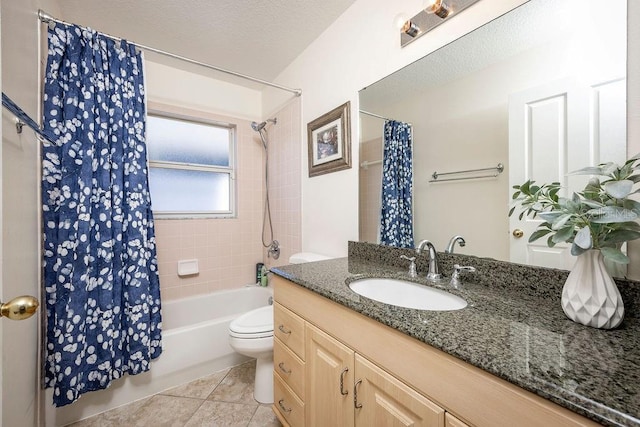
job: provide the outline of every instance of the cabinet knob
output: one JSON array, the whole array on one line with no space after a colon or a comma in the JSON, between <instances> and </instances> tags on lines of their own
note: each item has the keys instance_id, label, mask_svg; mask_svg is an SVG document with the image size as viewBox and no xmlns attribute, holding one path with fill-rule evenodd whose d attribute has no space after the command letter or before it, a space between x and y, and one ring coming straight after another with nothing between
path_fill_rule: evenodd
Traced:
<instances>
[{"instance_id":1,"label":"cabinet knob","mask_svg":"<svg viewBox=\"0 0 640 427\"><path fill-rule=\"evenodd\" d=\"M515 229L512 233L514 237L519 238L523 237L524 235L524 234L523 230L519 229Z\"/></svg>"}]
</instances>

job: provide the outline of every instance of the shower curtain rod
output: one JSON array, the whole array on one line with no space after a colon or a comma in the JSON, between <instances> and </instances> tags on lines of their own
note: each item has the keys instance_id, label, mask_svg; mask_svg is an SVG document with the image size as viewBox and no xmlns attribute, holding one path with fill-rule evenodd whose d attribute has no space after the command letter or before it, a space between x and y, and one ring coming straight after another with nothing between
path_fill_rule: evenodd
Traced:
<instances>
[{"instance_id":1,"label":"shower curtain rod","mask_svg":"<svg viewBox=\"0 0 640 427\"><path fill-rule=\"evenodd\" d=\"M166 56L217 71L269 86L293 93L296 96L301 96L303 90L291 88L250 76L208 64L182 56L144 45L134 42L127 42L143 50L152 52ZM43 23L47 23L54 22L66 25L74 25L65 21L55 18L42 10L38 10L38 19ZM96 32L115 41L122 41L122 38L121 38L100 32Z\"/></svg>"},{"instance_id":2,"label":"shower curtain rod","mask_svg":"<svg viewBox=\"0 0 640 427\"><path fill-rule=\"evenodd\" d=\"M360 109L359 112L363 114L371 116L377 118L387 121L394 121L401 122L401 121L394 119L389 118L373 113ZM410 125L411 125L411 123L407 123Z\"/></svg>"}]
</instances>

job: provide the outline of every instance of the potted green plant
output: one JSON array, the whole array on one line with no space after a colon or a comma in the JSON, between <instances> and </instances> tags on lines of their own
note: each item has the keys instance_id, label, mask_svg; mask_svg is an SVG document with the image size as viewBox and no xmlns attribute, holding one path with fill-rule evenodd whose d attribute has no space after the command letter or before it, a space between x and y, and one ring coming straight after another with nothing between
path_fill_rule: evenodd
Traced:
<instances>
[{"instance_id":1,"label":"potted green plant","mask_svg":"<svg viewBox=\"0 0 640 427\"><path fill-rule=\"evenodd\" d=\"M514 187L513 199L514 205L509 212L510 217L517 207L521 205L520 220L525 216L540 217L543 221L529 238L530 242L546 236L549 247L564 242L571 244L571 253L578 258L563 288L562 301L563 310L569 318L579 323L600 328L614 328L621 323L624 313L623 303L615 283L606 269L604 259L614 262L626 264L630 259L620 250L622 243L640 238L640 225L637 221L640 203L629 198L640 191L634 188L640 180L640 156L636 155L628 160L621 166L614 163L607 163L594 167L588 167L575 171L571 175L593 175L583 190L574 194L569 198L559 197L561 186L559 182L537 185L533 179Z\"/></svg>"}]
</instances>

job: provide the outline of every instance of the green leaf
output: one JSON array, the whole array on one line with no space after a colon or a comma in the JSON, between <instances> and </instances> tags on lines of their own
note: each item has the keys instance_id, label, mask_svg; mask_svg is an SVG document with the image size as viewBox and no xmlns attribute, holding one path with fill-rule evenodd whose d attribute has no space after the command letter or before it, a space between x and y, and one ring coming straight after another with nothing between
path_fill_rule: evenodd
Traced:
<instances>
[{"instance_id":1,"label":"green leaf","mask_svg":"<svg viewBox=\"0 0 640 427\"><path fill-rule=\"evenodd\" d=\"M547 240L547 243L548 247L553 247L555 246L555 242L553 242L553 236L549 236Z\"/></svg>"},{"instance_id":2,"label":"green leaf","mask_svg":"<svg viewBox=\"0 0 640 427\"><path fill-rule=\"evenodd\" d=\"M640 239L640 231L626 230L614 230L606 235L606 236L603 240L604 243L609 244L613 244L620 243L632 240Z\"/></svg>"},{"instance_id":3,"label":"green leaf","mask_svg":"<svg viewBox=\"0 0 640 427\"><path fill-rule=\"evenodd\" d=\"M627 197L632 191L634 183L633 181L624 179L626 180L614 181L610 181L604 184L604 189L607 194L612 197L616 199L621 199Z\"/></svg>"},{"instance_id":4,"label":"green leaf","mask_svg":"<svg viewBox=\"0 0 640 427\"><path fill-rule=\"evenodd\" d=\"M589 227L582 227L576 234L574 238L574 245L576 245L583 249L591 249L592 245L591 231Z\"/></svg>"},{"instance_id":5,"label":"green leaf","mask_svg":"<svg viewBox=\"0 0 640 427\"><path fill-rule=\"evenodd\" d=\"M562 214L554 220L553 219L552 225L552 229L555 230L559 230L564 227L567 222L573 218L573 214ZM545 219L546 220L547 219L543 217L543 219Z\"/></svg>"},{"instance_id":6,"label":"green leaf","mask_svg":"<svg viewBox=\"0 0 640 427\"><path fill-rule=\"evenodd\" d=\"M516 206L515 206L511 207L511 208L508 213L508 216L511 217L511 216L515 210Z\"/></svg>"},{"instance_id":7,"label":"green leaf","mask_svg":"<svg viewBox=\"0 0 640 427\"><path fill-rule=\"evenodd\" d=\"M564 214L561 212L539 212L538 216L544 220L552 223L558 218Z\"/></svg>"},{"instance_id":8,"label":"green leaf","mask_svg":"<svg viewBox=\"0 0 640 427\"><path fill-rule=\"evenodd\" d=\"M569 226L558 230L552 238L553 243L558 243L565 242L571 238L574 234L574 228L573 226Z\"/></svg>"},{"instance_id":9,"label":"green leaf","mask_svg":"<svg viewBox=\"0 0 640 427\"><path fill-rule=\"evenodd\" d=\"M587 250L580 247L574 242L571 247L571 253L573 256L577 256L582 254L583 253Z\"/></svg>"},{"instance_id":10,"label":"green leaf","mask_svg":"<svg viewBox=\"0 0 640 427\"><path fill-rule=\"evenodd\" d=\"M607 175L602 173L603 169L599 166L595 166L597 167L586 167L569 173L568 175Z\"/></svg>"},{"instance_id":11,"label":"green leaf","mask_svg":"<svg viewBox=\"0 0 640 427\"><path fill-rule=\"evenodd\" d=\"M514 200L518 198L521 194L521 191L517 191L513 193L512 198Z\"/></svg>"},{"instance_id":12,"label":"green leaf","mask_svg":"<svg viewBox=\"0 0 640 427\"><path fill-rule=\"evenodd\" d=\"M552 230L546 229L538 229L530 235L529 240L528 238L529 243L530 243L552 232Z\"/></svg>"},{"instance_id":13,"label":"green leaf","mask_svg":"<svg viewBox=\"0 0 640 427\"><path fill-rule=\"evenodd\" d=\"M618 249L609 247L602 247L601 251L604 257L610 261L622 264L628 264L630 261L628 257Z\"/></svg>"}]
</instances>

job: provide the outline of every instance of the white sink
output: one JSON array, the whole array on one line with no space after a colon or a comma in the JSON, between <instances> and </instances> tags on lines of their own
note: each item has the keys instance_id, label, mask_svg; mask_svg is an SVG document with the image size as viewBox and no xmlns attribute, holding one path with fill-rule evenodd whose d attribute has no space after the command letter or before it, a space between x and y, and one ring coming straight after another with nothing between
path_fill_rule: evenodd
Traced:
<instances>
[{"instance_id":1,"label":"white sink","mask_svg":"<svg viewBox=\"0 0 640 427\"><path fill-rule=\"evenodd\" d=\"M358 294L373 300L392 305L408 308L424 310L439 311L457 310L467 307L467 302L463 299L446 291L402 280L383 278L371 278L353 281L348 285L352 290Z\"/></svg>"}]
</instances>

